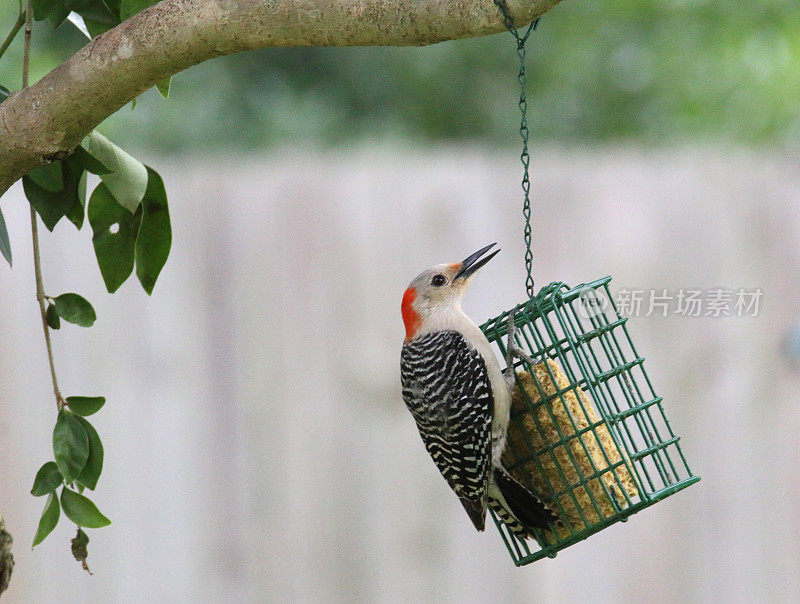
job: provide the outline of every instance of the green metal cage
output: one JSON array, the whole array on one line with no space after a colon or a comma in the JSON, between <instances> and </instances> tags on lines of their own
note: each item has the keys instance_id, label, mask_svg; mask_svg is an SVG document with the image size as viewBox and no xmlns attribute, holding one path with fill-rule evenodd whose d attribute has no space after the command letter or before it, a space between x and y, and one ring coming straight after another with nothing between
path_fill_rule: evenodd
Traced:
<instances>
[{"instance_id":1,"label":"green metal cage","mask_svg":"<svg viewBox=\"0 0 800 604\"><path fill-rule=\"evenodd\" d=\"M514 309L515 340L535 364L522 360L513 362L518 377L504 464L512 474L545 499L562 520L560 526L536 534L536 541L518 539L496 515L492 516L517 567L556 553L700 480L691 472L663 410L661 398L655 392L627 330L626 319L620 315L609 290L610 276L572 288L558 282L542 288L536 296ZM480 327L505 359L508 310ZM519 372L528 372L524 386Z\"/></svg>"}]
</instances>

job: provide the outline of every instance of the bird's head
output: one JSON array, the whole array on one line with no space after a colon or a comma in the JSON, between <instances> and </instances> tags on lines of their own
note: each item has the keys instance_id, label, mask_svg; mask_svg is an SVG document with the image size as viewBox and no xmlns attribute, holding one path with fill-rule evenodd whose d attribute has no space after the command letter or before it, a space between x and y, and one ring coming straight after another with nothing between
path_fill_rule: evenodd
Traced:
<instances>
[{"instance_id":1,"label":"bird's head","mask_svg":"<svg viewBox=\"0 0 800 604\"><path fill-rule=\"evenodd\" d=\"M472 254L461 262L435 265L424 271L411 281L404 294L401 309L406 331L406 340L411 340L424 324L438 315L459 308L462 295L474 274L501 250L496 250L490 254L484 255L497 243L493 243Z\"/></svg>"}]
</instances>

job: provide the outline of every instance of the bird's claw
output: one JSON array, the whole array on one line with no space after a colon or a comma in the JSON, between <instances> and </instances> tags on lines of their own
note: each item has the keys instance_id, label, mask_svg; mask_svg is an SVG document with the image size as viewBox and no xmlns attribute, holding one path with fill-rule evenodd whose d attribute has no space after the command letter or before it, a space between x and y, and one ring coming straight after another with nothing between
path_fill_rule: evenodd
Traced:
<instances>
[{"instance_id":1,"label":"bird's claw","mask_svg":"<svg viewBox=\"0 0 800 604\"><path fill-rule=\"evenodd\" d=\"M510 311L506 319L507 334L506 351L505 357L506 365L506 369L505 378L509 388L513 388L516 382L516 373L514 365L514 358L520 358L519 355L520 350L516 343L515 338L516 326L514 322L516 313L516 309Z\"/></svg>"},{"instance_id":2,"label":"bird's claw","mask_svg":"<svg viewBox=\"0 0 800 604\"><path fill-rule=\"evenodd\" d=\"M513 358L525 359L525 352L516 344L516 331L515 318L517 311L515 308L514 310L510 311L506 319L507 332L506 357L507 365L510 366L513 364Z\"/></svg>"},{"instance_id":3,"label":"bird's claw","mask_svg":"<svg viewBox=\"0 0 800 604\"><path fill-rule=\"evenodd\" d=\"M517 309L510 311L506 319L507 333L506 353L505 357L507 369L506 374L506 380L512 388L516 381L516 373L514 367L514 359L516 358L524 361L533 367L537 362L523 350L516 342L515 336L516 332L515 318Z\"/></svg>"}]
</instances>

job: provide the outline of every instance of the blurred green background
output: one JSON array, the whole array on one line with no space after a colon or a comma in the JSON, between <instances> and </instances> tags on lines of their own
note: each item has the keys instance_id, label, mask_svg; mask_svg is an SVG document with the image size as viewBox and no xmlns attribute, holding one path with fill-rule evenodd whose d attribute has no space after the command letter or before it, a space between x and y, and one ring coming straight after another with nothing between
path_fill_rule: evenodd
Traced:
<instances>
[{"instance_id":1,"label":"blurred green background","mask_svg":"<svg viewBox=\"0 0 800 604\"><path fill-rule=\"evenodd\" d=\"M598 0L590 2L566 1L548 12L528 45L534 138L540 142L576 143L629 141L649 145L700 140L725 144L794 147L800 139L800 37L797 2L790 0L761 1L756 9L747 3L704 0ZM132 112L129 105L107 121L103 132L132 147L171 153L269 148L310 138L313 145L332 146L367 139L406 140L415 144L470 141L494 145L517 145L515 55L511 36L502 34L485 38L444 43L425 48L343 48L269 49L216 59L175 76L170 101L165 103L154 90L144 94ZM87 40L68 22L54 32L47 23L36 23L33 71L34 80L78 49ZM10 52L0 60L0 84L18 89L21 35ZM1 22L10 26L16 13L16 2L4 2Z\"/></svg>"}]
</instances>

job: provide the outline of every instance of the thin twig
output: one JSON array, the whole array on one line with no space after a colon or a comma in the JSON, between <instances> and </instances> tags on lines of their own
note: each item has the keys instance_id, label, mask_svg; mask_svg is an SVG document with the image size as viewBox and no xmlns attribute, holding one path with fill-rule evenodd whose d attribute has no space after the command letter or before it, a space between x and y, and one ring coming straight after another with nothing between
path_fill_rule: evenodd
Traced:
<instances>
[{"instance_id":1,"label":"thin twig","mask_svg":"<svg viewBox=\"0 0 800 604\"><path fill-rule=\"evenodd\" d=\"M56 373L49 327L47 323L46 316L45 296L42 275L39 247L38 226L36 213L31 205L30 211L31 221L32 240L34 257L34 267L36 279L36 296L39 304L47 351L54 393L56 400L57 406L59 410L64 406L65 402L59 390Z\"/></svg>"},{"instance_id":2,"label":"thin twig","mask_svg":"<svg viewBox=\"0 0 800 604\"><path fill-rule=\"evenodd\" d=\"M65 403L58 386L49 328L46 318L45 294L42 275L39 243L37 215L32 205L30 211L32 240L36 286L36 297L39 305L49 362L53 388L57 406L59 410L63 407ZM23 65L23 89L29 85L29 73L30 47L32 28L32 19L31 0L27 0L27 4L25 24Z\"/></svg>"},{"instance_id":3,"label":"thin twig","mask_svg":"<svg viewBox=\"0 0 800 604\"><path fill-rule=\"evenodd\" d=\"M24 25L25 25L24 45L23 66L23 88L27 88L28 84L28 78L30 54L30 46L32 30L33 13L31 0L27 0Z\"/></svg>"},{"instance_id":4,"label":"thin twig","mask_svg":"<svg viewBox=\"0 0 800 604\"><path fill-rule=\"evenodd\" d=\"M20 13L17 20L9 33L6 38L0 46L0 58L4 54L10 45L13 41L26 20L26 13Z\"/></svg>"}]
</instances>

